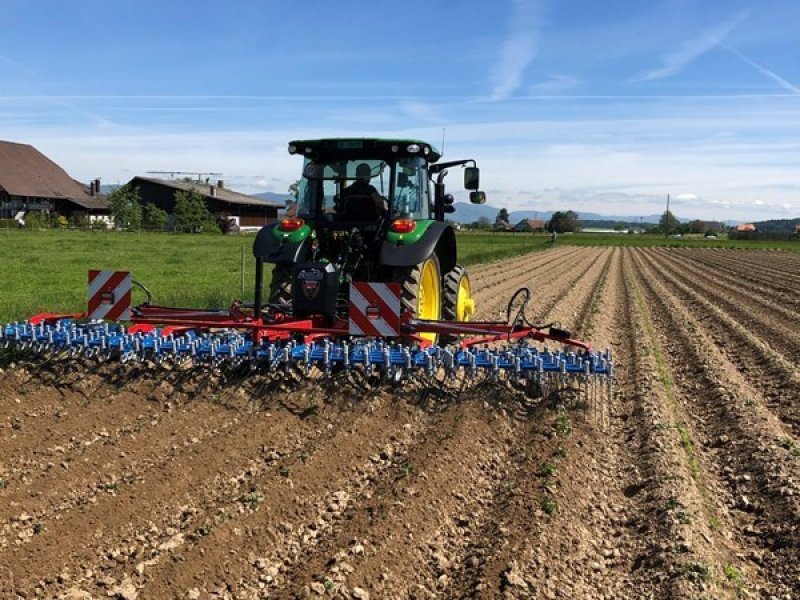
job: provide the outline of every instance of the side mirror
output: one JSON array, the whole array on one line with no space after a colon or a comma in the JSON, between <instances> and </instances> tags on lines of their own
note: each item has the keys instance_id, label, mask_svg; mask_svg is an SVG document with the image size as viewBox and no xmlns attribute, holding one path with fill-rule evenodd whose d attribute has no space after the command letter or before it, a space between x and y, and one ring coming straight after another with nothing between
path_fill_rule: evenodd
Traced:
<instances>
[{"instance_id":1,"label":"side mirror","mask_svg":"<svg viewBox=\"0 0 800 600\"><path fill-rule=\"evenodd\" d=\"M443 199L443 203L447 206L448 205L452 205L454 202L454 197L450 194L446 194Z\"/></svg>"},{"instance_id":2,"label":"side mirror","mask_svg":"<svg viewBox=\"0 0 800 600\"><path fill-rule=\"evenodd\" d=\"M443 208L443 212L446 213L454 213L456 209L455 208L454 206L450 204L446 204Z\"/></svg>"},{"instance_id":3,"label":"side mirror","mask_svg":"<svg viewBox=\"0 0 800 600\"><path fill-rule=\"evenodd\" d=\"M485 192L479 191L472 191L469 196L471 204L485 204L486 200Z\"/></svg>"},{"instance_id":4,"label":"side mirror","mask_svg":"<svg viewBox=\"0 0 800 600\"><path fill-rule=\"evenodd\" d=\"M478 190L480 186L479 185L479 177L480 173L478 167L466 167L464 171L464 185L465 189L470 190Z\"/></svg>"}]
</instances>

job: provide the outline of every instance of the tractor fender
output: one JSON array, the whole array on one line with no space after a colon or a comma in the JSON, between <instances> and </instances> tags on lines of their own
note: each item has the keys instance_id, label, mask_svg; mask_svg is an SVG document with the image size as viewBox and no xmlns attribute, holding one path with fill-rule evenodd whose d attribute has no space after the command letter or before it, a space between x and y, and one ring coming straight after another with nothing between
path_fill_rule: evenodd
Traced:
<instances>
[{"instance_id":1,"label":"tractor fender","mask_svg":"<svg viewBox=\"0 0 800 600\"><path fill-rule=\"evenodd\" d=\"M292 240L288 236L276 235L275 228L278 224L273 224L262 227L256 236L253 245L253 254L256 258L260 258L266 262L279 264L294 263L298 261L301 250L308 236L304 236L298 240L296 235Z\"/></svg>"},{"instance_id":2,"label":"tractor fender","mask_svg":"<svg viewBox=\"0 0 800 600\"><path fill-rule=\"evenodd\" d=\"M417 241L407 245L395 244L388 241L383 242L380 252L380 264L392 267L408 267L420 264L430 257L435 250L439 260L442 273L450 271L455 265L457 261L456 241L454 232L451 226L441 222L434 221Z\"/></svg>"}]
</instances>

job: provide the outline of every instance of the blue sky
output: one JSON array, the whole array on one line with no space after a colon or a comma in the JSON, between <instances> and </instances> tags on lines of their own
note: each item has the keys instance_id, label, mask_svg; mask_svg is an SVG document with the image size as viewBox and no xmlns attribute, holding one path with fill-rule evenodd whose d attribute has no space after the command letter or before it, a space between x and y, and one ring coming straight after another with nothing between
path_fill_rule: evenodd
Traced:
<instances>
[{"instance_id":1,"label":"blue sky","mask_svg":"<svg viewBox=\"0 0 800 600\"><path fill-rule=\"evenodd\" d=\"M229 186L245 192L284 191L299 172L298 159L286 153L288 139L348 135L414 136L439 144L445 127L445 157L478 159L490 204L516 209L571 209L609 214L643 215L661 212L668 192L679 217L755 220L800 216L800 3L795 0L733 1L512 0L445 2L324 2L92 0L0 0L0 138L33 144L80 180L102 177L105 183L124 182L147 171L220 171Z\"/></svg>"}]
</instances>

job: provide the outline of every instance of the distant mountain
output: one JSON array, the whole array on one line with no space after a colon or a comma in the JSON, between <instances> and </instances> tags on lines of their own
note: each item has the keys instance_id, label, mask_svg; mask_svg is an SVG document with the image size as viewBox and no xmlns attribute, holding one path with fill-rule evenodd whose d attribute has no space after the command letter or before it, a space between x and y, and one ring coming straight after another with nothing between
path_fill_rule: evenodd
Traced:
<instances>
[{"instance_id":1,"label":"distant mountain","mask_svg":"<svg viewBox=\"0 0 800 600\"><path fill-rule=\"evenodd\" d=\"M289 194L282 194L268 191L252 195L253 197L268 201L277 203L281 205L281 206L285 205L286 201L293 197Z\"/></svg>"},{"instance_id":2,"label":"distant mountain","mask_svg":"<svg viewBox=\"0 0 800 600\"><path fill-rule=\"evenodd\" d=\"M476 205L457 201L454 205L456 211L447 218L463 224L476 222L480 217L485 216L493 223L500 209L489 205ZM603 215L586 212L578 212L579 219L583 221L607 221L633 223L657 224L661 218L660 214L642 216L631 216ZM552 217L553 211L542 211L522 210L520 211L512 211L508 214L513 225L523 219L541 219L547 221ZM690 219L680 219L685 222Z\"/></svg>"},{"instance_id":3,"label":"distant mountain","mask_svg":"<svg viewBox=\"0 0 800 600\"><path fill-rule=\"evenodd\" d=\"M101 194L107 195L117 190L122 185L118 184L101 184L100 189Z\"/></svg>"}]
</instances>

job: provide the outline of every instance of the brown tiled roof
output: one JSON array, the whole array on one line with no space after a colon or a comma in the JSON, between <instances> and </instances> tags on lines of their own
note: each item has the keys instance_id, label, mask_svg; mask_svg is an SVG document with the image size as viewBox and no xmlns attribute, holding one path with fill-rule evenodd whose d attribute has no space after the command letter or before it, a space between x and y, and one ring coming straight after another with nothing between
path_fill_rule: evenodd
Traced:
<instances>
[{"instance_id":1,"label":"brown tiled roof","mask_svg":"<svg viewBox=\"0 0 800 600\"><path fill-rule=\"evenodd\" d=\"M9 195L22 197L52 199L66 199L88 209L105 209L108 205L103 195L91 196L89 188L71 178L63 169L32 146L8 141L0 141L0 185Z\"/></svg>"},{"instance_id":2,"label":"brown tiled roof","mask_svg":"<svg viewBox=\"0 0 800 600\"><path fill-rule=\"evenodd\" d=\"M25 197L43 198L54 199L80 197L84 195L84 190L77 182L70 178L64 170L33 147L29 145L4 141L0 141L0 186L10 195Z\"/></svg>"},{"instance_id":3,"label":"brown tiled roof","mask_svg":"<svg viewBox=\"0 0 800 600\"><path fill-rule=\"evenodd\" d=\"M246 205L252 205L266 207L283 208L285 205L243 194L210 183L206 184L195 182L189 182L177 180L166 180L155 178L146 178L137 176L130 183L135 186L137 180L141 181L145 181L183 191L188 191L196 190L202 195L207 198L214 198L231 204Z\"/></svg>"},{"instance_id":4,"label":"brown tiled roof","mask_svg":"<svg viewBox=\"0 0 800 600\"><path fill-rule=\"evenodd\" d=\"M519 227L526 223L531 229L544 229L546 224L545 220L537 219L524 219L517 223L516 227Z\"/></svg>"}]
</instances>

